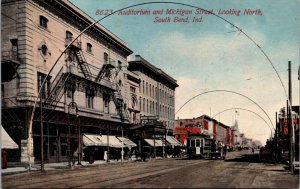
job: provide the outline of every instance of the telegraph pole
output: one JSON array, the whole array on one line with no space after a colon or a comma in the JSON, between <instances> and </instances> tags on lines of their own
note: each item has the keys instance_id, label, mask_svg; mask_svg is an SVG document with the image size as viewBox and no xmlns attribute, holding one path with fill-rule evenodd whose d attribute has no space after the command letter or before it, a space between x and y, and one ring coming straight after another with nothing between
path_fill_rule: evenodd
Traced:
<instances>
[{"instance_id":1,"label":"telegraph pole","mask_svg":"<svg viewBox=\"0 0 300 189\"><path fill-rule=\"evenodd\" d=\"M44 132L43 117L43 92L40 96L40 102L41 118L41 171L44 171ZM40 75L40 79L39 83L42 91L44 90L42 89L46 87L42 86L42 78Z\"/></svg>"},{"instance_id":2,"label":"telegraph pole","mask_svg":"<svg viewBox=\"0 0 300 189\"><path fill-rule=\"evenodd\" d=\"M288 108L288 122L289 130L290 148L290 155L289 159L290 171L293 172L294 172L294 139L295 141L294 132L294 126L292 124L292 90L291 70L291 61L289 61L288 64L288 82L289 90L288 88L289 94L290 107L289 105Z\"/></svg>"},{"instance_id":3,"label":"telegraph pole","mask_svg":"<svg viewBox=\"0 0 300 189\"><path fill-rule=\"evenodd\" d=\"M40 135L41 139L41 171L44 171L44 148L43 141L44 143L43 137L44 139L43 132L43 115L42 104L42 100L43 94L41 94L40 97L40 109L41 113L40 111L41 115L40 120L41 124L40 122L41 129L40 133L41 137Z\"/></svg>"}]
</instances>

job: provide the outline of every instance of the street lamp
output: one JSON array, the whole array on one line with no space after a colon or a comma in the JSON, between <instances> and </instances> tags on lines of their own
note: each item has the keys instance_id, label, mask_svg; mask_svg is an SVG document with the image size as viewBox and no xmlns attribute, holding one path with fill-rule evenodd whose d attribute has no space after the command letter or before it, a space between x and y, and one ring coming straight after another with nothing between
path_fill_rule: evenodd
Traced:
<instances>
[{"instance_id":1,"label":"street lamp","mask_svg":"<svg viewBox=\"0 0 300 189\"><path fill-rule=\"evenodd\" d=\"M69 159L68 157L69 161L68 166L71 167L72 167L71 160L71 156L70 141L71 137L70 136L70 114L73 112L69 111L71 110L71 108L75 110L75 114L77 118L79 116L78 113L78 107L76 103L72 101L72 102L69 103L68 108L68 153ZM80 130L78 127L78 136L79 134L78 139L79 140L78 143L79 143L78 148L78 165L81 165L80 158Z\"/></svg>"},{"instance_id":2,"label":"street lamp","mask_svg":"<svg viewBox=\"0 0 300 189\"><path fill-rule=\"evenodd\" d=\"M81 162L81 132L80 128L81 130L80 123L76 126L78 126L78 161L77 165L82 165ZM78 118L79 117L78 110L79 109L75 109L77 110L76 113L76 117Z\"/></svg>"}]
</instances>

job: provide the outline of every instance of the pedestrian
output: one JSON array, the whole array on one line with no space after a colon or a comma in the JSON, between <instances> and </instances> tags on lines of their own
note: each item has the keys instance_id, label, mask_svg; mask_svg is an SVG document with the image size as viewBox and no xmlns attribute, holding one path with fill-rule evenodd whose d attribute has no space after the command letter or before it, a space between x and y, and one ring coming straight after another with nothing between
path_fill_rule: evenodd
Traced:
<instances>
[{"instance_id":1,"label":"pedestrian","mask_svg":"<svg viewBox=\"0 0 300 189\"><path fill-rule=\"evenodd\" d=\"M2 169L7 169L7 152L6 151L2 149Z\"/></svg>"},{"instance_id":2,"label":"pedestrian","mask_svg":"<svg viewBox=\"0 0 300 189\"><path fill-rule=\"evenodd\" d=\"M118 162L121 157L121 152L118 148L116 151L116 156Z\"/></svg>"},{"instance_id":3,"label":"pedestrian","mask_svg":"<svg viewBox=\"0 0 300 189\"><path fill-rule=\"evenodd\" d=\"M73 157L71 158L73 158L72 162L73 166L74 166L77 159L78 159L78 154L79 156L78 151L78 149L75 150L77 151L73 151Z\"/></svg>"},{"instance_id":4,"label":"pedestrian","mask_svg":"<svg viewBox=\"0 0 300 189\"><path fill-rule=\"evenodd\" d=\"M227 158L226 157L227 151L227 147L228 146L224 145L223 150L223 159Z\"/></svg>"},{"instance_id":5,"label":"pedestrian","mask_svg":"<svg viewBox=\"0 0 300 189\"><path fill-rule=\"evenodd\" d=\"M94 162L94 153L92 149L89 149L89 164L93 164Z\"/></svg>"},{"instance_id":6,"label":"pedestrian","mask_svg":"<svg viewBox=\"0 0 300 189\"><path fill-rule=\"evenodd\" d=\"M215 152L216 150L216 146L215 142L212 142L211 145L211 152Z\"/></svg>"}]
</instances>

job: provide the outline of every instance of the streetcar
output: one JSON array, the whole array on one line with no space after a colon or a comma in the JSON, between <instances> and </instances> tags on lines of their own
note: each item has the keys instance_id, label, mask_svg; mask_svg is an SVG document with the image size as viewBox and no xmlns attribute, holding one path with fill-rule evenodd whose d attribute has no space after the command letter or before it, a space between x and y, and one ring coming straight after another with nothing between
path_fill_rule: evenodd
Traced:
<instances>
[{"instance_id":1,"label":"streetcar","mask_svg":"<svg viewBox=\"0 0 300 189\"><path fill-rule=\"evenodd\" d=\"M209 154L211 153L212 149L211 150L213 143L213 139L209 138L208 136L200 135L191 135L193 136L189 136L187 140L187 156L190 158L209 158Z\"/></svg>"}]
</instances>

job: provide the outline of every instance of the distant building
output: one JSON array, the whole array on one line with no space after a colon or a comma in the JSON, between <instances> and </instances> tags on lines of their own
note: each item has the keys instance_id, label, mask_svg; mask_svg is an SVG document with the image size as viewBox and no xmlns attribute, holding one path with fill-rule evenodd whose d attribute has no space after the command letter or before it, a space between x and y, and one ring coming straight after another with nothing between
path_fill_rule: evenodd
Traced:
<instances>
[{"instance_id":1,"label":"distant building","mask_svg":"<svg viewBox=\"0 0 300 189\"><path fill-rule=\"evenodd\" d=\"M226 125L206 115L202 115L202 116L196 118L188 119L177 119L176 122L176 126L173 133L184 145L189 133L194 134L201 134L206 135L212 138L216 142L220 142L224 145L226 145L230 148L234 147L234 140L235 142L234 132L233 128Z\"/></svg>"},{"instance_id":2,"label":"distant building","mask_svg":"<svg viewBox=\"0 0 300 189\"><path fill-rule=\"evenodd\" d=\"M284 151L288 151L290 147L290 145L289 141L290 137L288 123L288 118L286 108L285 109L284 107L280 109L278 116L278 122L276 126L277 134L277 143L280 148ZM292 117L292 126L294 127L295 141L295 157L296 161L299 161L299 106L292 106L291 119Z\"/></svg>"}]
</instances>

